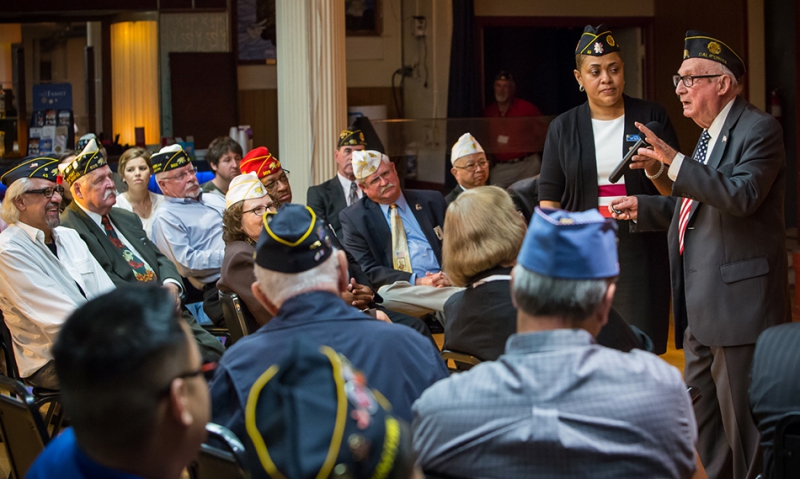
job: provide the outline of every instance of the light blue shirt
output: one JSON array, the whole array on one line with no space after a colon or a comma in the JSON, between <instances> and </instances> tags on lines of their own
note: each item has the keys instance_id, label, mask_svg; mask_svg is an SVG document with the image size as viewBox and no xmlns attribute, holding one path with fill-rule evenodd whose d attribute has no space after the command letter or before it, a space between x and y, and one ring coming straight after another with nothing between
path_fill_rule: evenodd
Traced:
<instances>
[{"instance_id":1,"label":"light blue shirt","mask_svg":"<svg viewBox=\"0 0 800 479\"><path fill-rule=\"evenodd\" d=\"M506 352L495 361L481 363L470 370L439 381L425 391L413 405L413 446L419 454L418 463L427 471L472 478L501 477L510 479L568 477L616 478L625 477L688 478L694 473L697 429L692 405L680 372L653 354L638 350L625 353L595 344L590 334L582 329L561 329L512 335L506 343Z\"/></svg>"},{"instance_id":2,"label":"light blue shirt","mask_svg":"<svg viewBox=\"0 0 800 479\"><path fill-rule=\"evenodd\" d=\"M440 266L435 254L421 228L415 216L411 210L402 193L395 203L404 225L408 246L412 269L413 273L409 281L413 286L417 277L424 278L427 272L436 273L440 271ZM381 209L387 222L391 231L391 213L389 204L380 204Z\"/></svg>"},{"instance_id":3,"label":"light blue shirt","mask_svg":"<svg viewBox=\"0 0 800 479\"><path fill-rule=\"evenodd\" d=\"M218 280L224 255L225 244L222 238L222 215L225 209L225 199L215 194L202 194L196 199L165 197L164 203L156 212L153 228L153 240L159 250L173 262L181 275L187 278L197 288L202 290L204 285Z\"/></svg>"}]
</instances>

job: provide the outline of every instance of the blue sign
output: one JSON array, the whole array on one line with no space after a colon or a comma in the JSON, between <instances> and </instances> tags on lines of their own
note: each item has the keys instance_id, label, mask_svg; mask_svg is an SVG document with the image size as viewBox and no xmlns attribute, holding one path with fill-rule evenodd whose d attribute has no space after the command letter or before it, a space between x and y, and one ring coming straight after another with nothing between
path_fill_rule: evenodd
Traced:
<instances>
[{"instance_id":1,"label":"blue sign","mask_svg":"<svg viewBox=\"0 0 800 479\"><path fill-rule=\"evenodd\" d=\"M33 111L54 110L72 110L72 89L70 83L60 83L56 84L49 84L33 85Z\"/></svg>"}]
</instances>

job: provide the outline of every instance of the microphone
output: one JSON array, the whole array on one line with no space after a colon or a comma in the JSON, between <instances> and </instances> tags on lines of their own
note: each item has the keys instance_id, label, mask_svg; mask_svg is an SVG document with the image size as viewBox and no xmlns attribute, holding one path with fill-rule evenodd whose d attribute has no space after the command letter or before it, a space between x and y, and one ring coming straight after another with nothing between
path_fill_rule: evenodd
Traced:
<instances>
[{"instance_id":1,"label":"microphone","mask_svg":"<svg viewBox=\"0 0 800 479\"><path fill-rule=\"evenodd\" d=\"M650 146L646 142L642 133L640 133L640 138L630 150L626 154L621 162L617 165L608 178L611 183L616 183L620 180L632 161L633 156L638 155L638 148ZM657 136L661 135L662 126L658 121L652 121L644 125L649 129Z\"/></svg>"}]
</instances>

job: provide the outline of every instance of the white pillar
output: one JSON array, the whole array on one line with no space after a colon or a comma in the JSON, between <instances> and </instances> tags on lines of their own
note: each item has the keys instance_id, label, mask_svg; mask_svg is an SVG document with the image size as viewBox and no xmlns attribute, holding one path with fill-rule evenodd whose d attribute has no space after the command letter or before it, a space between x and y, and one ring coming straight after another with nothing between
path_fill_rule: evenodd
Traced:
<instances>
[{"instance_id":1,"label":"white pillar","mask_svg":"<svg viewBox=\"0 0 800 479\"><path fill-rule=\"evenodd\" d=\"M305 203L307 188L333 177L336 170L333 153L340 130L347 126L346 101L345 36L344 0L276 0L278 103L280 161L292 173L291 182L294 203Z\"/></svg>"}]
</instances>

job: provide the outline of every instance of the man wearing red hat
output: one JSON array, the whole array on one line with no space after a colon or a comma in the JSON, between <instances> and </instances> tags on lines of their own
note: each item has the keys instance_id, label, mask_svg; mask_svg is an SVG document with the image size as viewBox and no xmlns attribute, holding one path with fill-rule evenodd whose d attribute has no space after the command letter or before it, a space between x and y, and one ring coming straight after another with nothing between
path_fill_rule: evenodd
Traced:
<instances>
[{"instance_id":1,"label":"man wearing red hat","mask_svg":"<svg viewBox=\"0 0 800 479\"><path fill-rule=\"evenodd\" d=\"M261 146L249 151L240 164L242 174L255 173L266 188L268 193L274 202L276 207L292 202L292 193L289 181L289 171L283 168L277 158L272 155L266 147Z\"/></svg>"}]
</instances>

